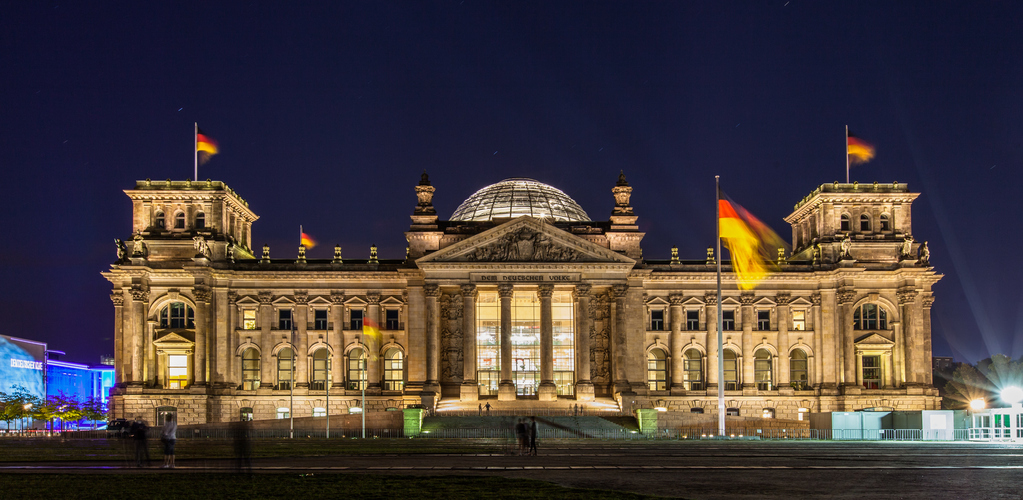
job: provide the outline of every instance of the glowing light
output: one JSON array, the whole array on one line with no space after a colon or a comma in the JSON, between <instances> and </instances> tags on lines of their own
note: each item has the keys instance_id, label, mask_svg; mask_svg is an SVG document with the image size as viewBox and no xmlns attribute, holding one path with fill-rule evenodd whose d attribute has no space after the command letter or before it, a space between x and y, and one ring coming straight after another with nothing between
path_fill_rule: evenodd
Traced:
<instances>
[{"instance_id":1,"label":"glowing light","mask_svg":"<svg viewBox=\"0 0 1023 500\"><path fill-rule=\"evenodd\" d=\"M665 407L655 407L655 411L656 410L659 412L666 412L667 410L667 408Z\"/></svg>"},{"instance_id":2,"label":"glowing light","mask_svg":"<svg viewBox=\"0 0 1023 500\"><path fill-rule=\"evenodd\" d=\"M350 414L351 413L361 413L362 411L363 410L359 407L353 407L349 409Z\"/></svg>"},{"instance_id":3,"label":"glowing light","mask_svg":"<svg viewBox=\"0 0 1023 500\"><path fill-rule=\"evenodd\" d=\"M1001 392L1001 399L1005 402L1011 404L1017 404L1023 401L1023 389L1015 386L1010 386L1005 388Z\"/></svg>"},{"instance_id":4,"label":"glowing light","mask_svg":"<svg viewBox=\"0 0 1023 500\"><path fill-rule=\"evenodd\" d=\"M970 404L970 408L973 410L982 410L986 408L986 403L984 399L977 398L971 401Z\"/></svg>"}]
</instances>

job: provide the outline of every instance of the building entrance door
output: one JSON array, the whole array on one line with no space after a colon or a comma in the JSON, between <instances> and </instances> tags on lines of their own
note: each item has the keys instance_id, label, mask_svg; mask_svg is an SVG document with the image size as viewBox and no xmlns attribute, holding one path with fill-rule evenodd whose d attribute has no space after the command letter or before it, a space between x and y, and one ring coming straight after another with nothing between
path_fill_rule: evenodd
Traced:
<instances>
[{"instance_id":1,"label":"building entrance door","mask_svg":"<svg viewBox=\"0 0 1023 500\"><path fill-rule=\"evenodd\" d=\"M539 383L539 372L533 371L516 371L514 374L514 381L516 388L516 396L534 396L537 394L537 390Z\"/></svg>"}]
</instances>

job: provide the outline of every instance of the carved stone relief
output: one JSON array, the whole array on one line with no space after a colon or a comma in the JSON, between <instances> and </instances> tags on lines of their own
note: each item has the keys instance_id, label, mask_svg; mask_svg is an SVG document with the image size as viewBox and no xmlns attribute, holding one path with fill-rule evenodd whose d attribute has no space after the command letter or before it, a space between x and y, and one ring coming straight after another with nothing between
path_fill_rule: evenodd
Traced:
<instances>
[{"instance_id":1,"label":"carved stone relief","mask_svg":"<svg viewBox=\"0 0 1023 500\"><path fill-rule=\"evenodd\" d=\"M607 384L611 382L610 362L611 322L610 307L612 300L608 293L597 293L591 301L591 312L593 320L590 333L590 353L591 381L595 384Z\"/></svg>"},{"instance_id":2,"label":"carved stone relief","mask_svg":"<svg viewBox=\"0 0 1023 500\"><path fill-rule=\"evenodd\" d=\"M463 299L461 295L456 294L452 295L442 294L439 300L441 323L441 348L443 352L440 378L442 382L448 382L461 383L463 371L462 332L462 319Z\"/></svg>"},{"instance_id":3,"label":"carved stone relief","mask_svg":"<svg viewBox=\"0 0 1023 500\"><path fill-rule=\"evenodd\" d=\"M576 250L557 244L547 235L526 226L516 231L505 235L489 245L480 246L464 256L467 261L532 262L568 262L582 260L583 255Z\"/></svg>"}]
</instances>

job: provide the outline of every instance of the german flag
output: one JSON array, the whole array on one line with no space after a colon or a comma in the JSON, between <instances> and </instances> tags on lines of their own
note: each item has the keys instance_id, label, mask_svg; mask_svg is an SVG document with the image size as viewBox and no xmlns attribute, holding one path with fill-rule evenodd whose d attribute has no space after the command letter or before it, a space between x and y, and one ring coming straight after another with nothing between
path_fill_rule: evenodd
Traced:
<instances>
[{"instance_id":1,"label":"german flag","mask_svg":"<svg viewBox=\"0 0 1023 500\"><path fill-rule=\"evenodd\" d=\"M855 136L852 132L847 132L847 152L850 164L854 165L868 162L874 157L875 153L874 146Z\"/></svg>"},{"instance_id":2,"label":"german flag","mask_svg":"<svg viewBox=\"0 0 1023 500\"><path fill-rule=\"evenodd\" d=\"M310 236L306 233L302 232L300 234L300 244L308 249L312 248L316 245L316 241Z\"/></svg>"},{"instance_id":3,"label":"german flag","mask_svg":"<svg viewBox=\"0 0 1023 500\"><path fill-rule=\"evenodd\" d=\"M730 253L732 267L737 277L739 288L746 290L752 289L772 272L777 271L776 257L778 248L786 246L784 241L771 229L729 198L719 189L718 193L720 238Z\"/></svg>"},{"instance_id":4,"label":"german flag","mask_svg":"<svg viewBox=\"0 0 1023 500\"><path fill-rule=\"evenodd\" d=\"M196 150L199 164L203 164L209 161L210 157L218 153L218 142L202 132L200 129L196 128Z\"/></svg>"}]
</instances>

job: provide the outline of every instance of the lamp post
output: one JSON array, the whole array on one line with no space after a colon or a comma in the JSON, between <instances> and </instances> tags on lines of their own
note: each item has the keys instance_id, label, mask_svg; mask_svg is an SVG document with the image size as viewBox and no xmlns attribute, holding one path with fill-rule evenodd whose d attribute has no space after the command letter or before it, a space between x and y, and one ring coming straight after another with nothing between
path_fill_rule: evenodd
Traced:
<instances>
[{"instance_id":1,"label":"lamp post","mask_svg":"<svg viewBox=\"0 0 1023 500\"><path fill-rule=\"evenodd\" d=\"M294 438L294 416L293 408L294 386L295 362L295 350L294 346L295 328L294 317L291 318L291 334L290 338L291 348L290 379L289 388L290 392L289 401L289 417L290 423L289 436L290 440Z\"/></svg>"}]
</instances>

